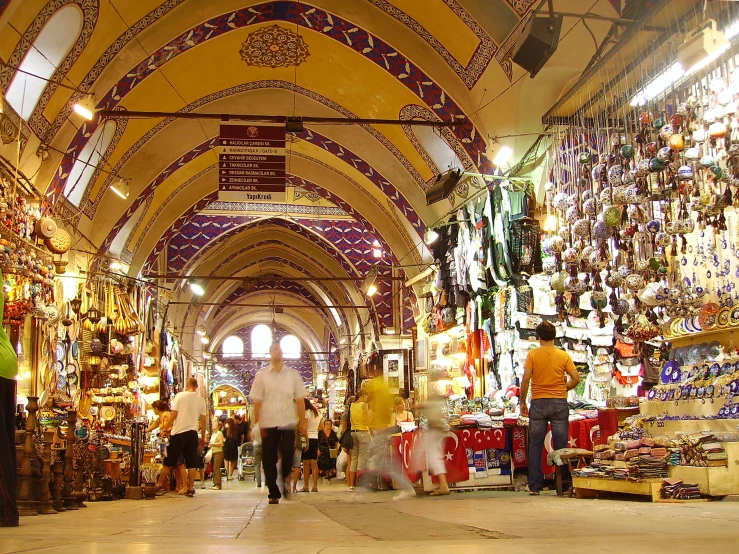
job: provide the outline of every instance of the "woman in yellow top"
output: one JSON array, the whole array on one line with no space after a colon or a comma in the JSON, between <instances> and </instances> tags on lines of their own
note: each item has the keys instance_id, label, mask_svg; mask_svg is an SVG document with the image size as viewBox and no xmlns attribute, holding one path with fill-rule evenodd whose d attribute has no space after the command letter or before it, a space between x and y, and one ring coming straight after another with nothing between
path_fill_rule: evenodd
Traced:
<instances>
[{"instance_id":1,"label":"woman in yellow top","mask_svg":"<svg viewBox=\"0 0 739 554\"><path fill-rule=\"evenodd\" d=\"M350 491L354 491L356 486L356 473L366 469L371 441L371 437L369 431L369 409L367 401L368 395L368 391L367 387L364 383L360 388L358 399L350 406L349 411L353 444L350 469L348 473L348 485Z\"/></svg>"}]
</instances>

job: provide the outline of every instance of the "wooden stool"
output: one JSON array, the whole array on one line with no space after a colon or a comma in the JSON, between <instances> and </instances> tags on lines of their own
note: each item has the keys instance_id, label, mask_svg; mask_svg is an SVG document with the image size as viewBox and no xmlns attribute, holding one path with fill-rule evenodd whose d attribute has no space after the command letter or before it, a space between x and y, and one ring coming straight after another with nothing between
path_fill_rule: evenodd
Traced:
<instances>
[{"instance_id":1,"label":"wooden stool","mask_svg":"<svg viewBox=\"0 0 739 554\"><path fill-rule=\"evenodd\" d=\"M567 464L570 475L570 479L563 479L562 470L563 466L555 465L555 475L557 495L564 496L565 485L570 485L569 495L570 499L574 494L574 487L572 487L571 473L573 469L580 469L590 464L593 455L593 451L581 451L576 453L564 454L559 457Z\"/></svg>"}]
</instances>

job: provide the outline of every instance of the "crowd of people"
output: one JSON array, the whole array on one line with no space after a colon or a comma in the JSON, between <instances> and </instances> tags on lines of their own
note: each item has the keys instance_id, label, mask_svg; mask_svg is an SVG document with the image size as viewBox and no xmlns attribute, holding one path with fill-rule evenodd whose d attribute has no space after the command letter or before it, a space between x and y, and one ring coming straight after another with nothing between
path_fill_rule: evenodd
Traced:
<instances>
[{"instance_id":1,"label":"crowd of people","mask_svg":"<svg viewBox=\"0 0 739 554\"><path fill-rule=\"evenodd\" d=\"M206 467L212 474L212 490L223 489L223 477L227 481L235 478L242 455L249 458L257 486L261 488L263 472L270 503L277 504L281 498L292 493L318 492L319 480L329 481L343 475L350 492L359 488L383 488L390 482L402 490L399 497L414 496L413 488L406 476L391 466L387 452L389 436L400 431L402 424L414 423L414 415L401 397L393 397L381 377L363 383L356 396L347 399L343 416L322 414L308 397L300 373L284 364L280 345L276 343L270 347L270 364L256 374L249 397L253 407L253 421L239 415L214 420L211 433L206 442L206 407L204 398L197 393L197 380L187 379L186 390L176 395L170 409L166 402L158 401L152 406L158 418L149 427L150 432L159 431L164 466L157 486L161 493L170 490L189 497L195 494L194 479L200 471L200 488L205 488ZM434 494L448 494L443 460L434 467L441 486ZM430 433L435 430L430 419ZM172 474L175 484L171 486Z\"/></svg>"}]
</instances>

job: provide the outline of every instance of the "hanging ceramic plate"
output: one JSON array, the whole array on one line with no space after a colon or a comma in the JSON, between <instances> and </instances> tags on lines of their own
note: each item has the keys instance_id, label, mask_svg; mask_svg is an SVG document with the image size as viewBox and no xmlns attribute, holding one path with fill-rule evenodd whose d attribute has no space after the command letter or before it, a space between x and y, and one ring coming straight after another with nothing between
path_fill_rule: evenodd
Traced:
<instances>
[{"instance_id":1,"label":"hanging ceramic plate","mask_svg":"<svg viewBox=\"0 0 739 554\"><path fill-rule=\"evenodd\" d=\"M106 421L110 421L114 419L116 414L115 408L111 406L103 406L100 410L100 415L102 419Z\"/></svg>"},{"instance_id":2,"label":"hanging ceramic plate","mask_svg":"<svg viewBox=\"0 0 739 554\"><path fill-rule=\"evenodd\" d=\"M50 388L46 388L41 395L39 399L39 405L40 407L44 407L49 401L51 394Z\"/></svg>"},{"instance_id":3,"label":"hanging ceramic plate","mask_svg":"<svg viewBox=\"0 0 739 554\"><path fill-rule=\"evenodd\" d=\"M64 345L60 342L58 342L56 346L56 361L59 362L63 360L65 356L65 350Z\"/></svg>"},{"instance_id":4,"label":"hanging ceramic plate","mask_svg":"<svg viewBox=\"0 0 739 554\"><path fill-rule=\"evenodd\" d=\"M64 373L59 373L57 379L57 388L62 389L65 387L67 383L67 379Z\"/></svg>"},{"instance_id":5,"label":"hanging ceramic plate","mask_svg":"<svg viewBox=\"0 0 739 554\"><path fill-rule=\"evenodd\" d=\"M717 316L717 326L720 328L725 328L729 326L730 321L731 309L727 307L723 307L719 312Z\"/></svg>"},{"instance_id":6,"label":"hanging ceramic plate","mask_svg":"<svg viewBox=\"0 0 739 554\"><path fill-rule=\"evenodd\" d=\"M73 374L77 371L77 367L75 363L71 362L67 364L66 368L66 372L68 375Z\"/></svg>"},{"instance_id":7,"label":"hanging ceramic plate","mask_svg":"<svg viewBox=\"0 0 739 554\"><path fill-rule=\"evenodd\" d=\"M78 356L79 350L79 344L77 340L76 340L72 343L71 348L71 352L72 356L76 358Z\"/></svg>"},{"instance_id":8,"label":"hanging ceramic plate","mask_svg":"<svg viewBox=\"0 0 739 554\"><path fill-rule=\"evenodd\" d=\"M64 372L64 364L62 360L56 362L56 368L58 372Z\"/></svg>"}]
</instances>

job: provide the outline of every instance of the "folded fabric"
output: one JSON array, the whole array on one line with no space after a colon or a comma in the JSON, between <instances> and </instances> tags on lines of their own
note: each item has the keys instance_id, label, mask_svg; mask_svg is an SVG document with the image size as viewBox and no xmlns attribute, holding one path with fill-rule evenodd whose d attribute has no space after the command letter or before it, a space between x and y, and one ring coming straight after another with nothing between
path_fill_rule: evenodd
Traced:
<instances>
[{"instance_id":1,"label":"folded fabric","mask_svg":"<svg viewBox=\"0 0 739 554\"><path fill-rule=\"evenodd\" d=\"M641 445L651 447L655 446L654 438L650 437L645 437L647 436L641 438Z\"/></svg>"}]
</instances>

